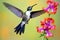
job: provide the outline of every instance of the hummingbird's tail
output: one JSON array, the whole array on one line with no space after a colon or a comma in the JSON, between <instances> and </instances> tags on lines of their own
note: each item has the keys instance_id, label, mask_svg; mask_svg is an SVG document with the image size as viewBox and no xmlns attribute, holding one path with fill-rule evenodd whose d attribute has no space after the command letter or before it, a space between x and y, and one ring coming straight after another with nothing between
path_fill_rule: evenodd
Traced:
<instances>
[{"instance_id":1,"label":"hummingbird's tail","mask_svg":"<svg viewBox=\"0 0 60 40\"><path fill-rule=\"evenodd\" d=\"M16 27L15 26L15 31L17 35L19 32L20 36L22 32L23 34L25 29L25 24L26 23L22 22Z\"/></svg>"}]
</instances>

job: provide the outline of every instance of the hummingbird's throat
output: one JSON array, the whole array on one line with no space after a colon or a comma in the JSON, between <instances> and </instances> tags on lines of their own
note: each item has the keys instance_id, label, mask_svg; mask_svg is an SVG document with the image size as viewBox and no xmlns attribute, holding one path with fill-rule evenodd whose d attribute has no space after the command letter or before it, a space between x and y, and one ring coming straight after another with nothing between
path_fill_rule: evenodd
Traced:
<instances>
[{"instance_id":1,"label":"hummingbird's throat","mask_svg":"<svg viewBox=\"0 0 60 40\"><path fill-rule=\"evenodd\" d=\"M27 19L30 19L30 15L32 14L30 14L31 12L32 11L27 11L26 14Z\"/></svg>"}]
</instances>

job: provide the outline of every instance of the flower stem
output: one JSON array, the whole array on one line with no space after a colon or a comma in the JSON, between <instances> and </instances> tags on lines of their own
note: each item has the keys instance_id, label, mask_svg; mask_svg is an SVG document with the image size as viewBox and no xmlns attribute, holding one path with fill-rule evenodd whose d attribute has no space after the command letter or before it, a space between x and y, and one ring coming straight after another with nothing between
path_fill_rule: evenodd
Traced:
<instances>
[{"instance_id":1,"label":"flower stem","mask_svg":"<svg viewBox=\"0 0 60 40\"><path fill-rule=\"evenodd\" d=\"M44 38L46 37L42 36L42 40L44 40ZM48 38L45 39L48 40Z\"/></svg>"},{"instance_id":2,"label":"flower stem","mask_svg":"<svg viewBox=\"0 0 60 40\"><path fill-rule=\"evenodd\" d=\"M48 40L48 38L45 39Z\"/></svg>"},{"instance_id":3,"label":"flower stem","mask_svg":"<svg viewBox=\"0 0 60 40\"><path fill-rule=\"evenodd\" d=\"M43 35L42 40L44 40L44 36Z\"/></svg>"},{"instance_id":4,"label":"flower stem","mask_svg":"<svg viewBox=\"0 0 60 40\"><path fill-rule=\"evenodd\" d=\"M49 18L51 14L49 12L48 16L49 14Z\"/></svg>"}]
</instances>

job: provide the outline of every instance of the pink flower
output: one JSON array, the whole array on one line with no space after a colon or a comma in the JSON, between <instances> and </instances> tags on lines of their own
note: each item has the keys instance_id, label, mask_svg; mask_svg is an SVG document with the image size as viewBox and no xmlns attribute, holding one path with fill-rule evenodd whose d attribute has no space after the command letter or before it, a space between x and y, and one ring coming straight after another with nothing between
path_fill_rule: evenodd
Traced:
<instances>
[{"instance_id":1,"label":"pink flower","mask_svg":"<svg viewBox=\"0 0 60 40\"><path fill-rule=\"evenodd\" d=\"M45 11L51 14L55 14L57 12L58 2L54 2L53 0L47 0L48 7L47 8L43 8ZM51 9L51 13L50 11Z\"/></svg>"},{"instance_id":2,"label":"pink flower","mask_svg":"<svg viewBox=\"0 0 60 40\"><path fill-rule=\"evenodd\" d=\"M53 24L50 24L54 21L53 20L52 18L45 18L44 21L41 21L41 26L43 27L39 28L37 25L37 32L42 33L45 31L46 35L47 38L53 36L53 34L49 31L52 30L53 30L57 27Z\"/></svg>"}]
</instances>

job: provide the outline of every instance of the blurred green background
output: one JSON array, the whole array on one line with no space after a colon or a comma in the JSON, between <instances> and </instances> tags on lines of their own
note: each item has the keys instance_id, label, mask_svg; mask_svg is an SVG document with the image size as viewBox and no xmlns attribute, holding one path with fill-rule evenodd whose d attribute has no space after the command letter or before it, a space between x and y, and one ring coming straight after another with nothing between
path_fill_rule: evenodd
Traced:
<instances>
[{"instance_id":1,"label":"blurred green background","mask_svg":"<svg viewBox=\"0 0 60 40\"><path fill-rule=\"evenodd\" d=\"M48 17L48 14L47 13L35 18L31 19L29 22L29 24L26 24L25 31L25 33L20 36L18 33L17 36L14 32L14 28L21 22L21 18L19 18L15 15L3 5L3 2L6 2L12 5L13 5L18 8L24 11L22 12L25 12L28 6L30 6L34 4L38 3L38 5L34 7L32 11L40 10L44 7L47 7L46 0L0 0L0 40L41 40L43 39L39 37L40 35L41 34L37 33L36 28L36 26L42 26L38 23L41 23L39 22L43 20L43 19ZM60 0L54 0L59 2L59 4L58 9L56 15L51 15L51 17L55 19L56 29L52 31L51 31L54 35L54 37L50 37L49 40L60 40L60 7L59 9L60 6Z\"/></svg>"}]
</instances>

